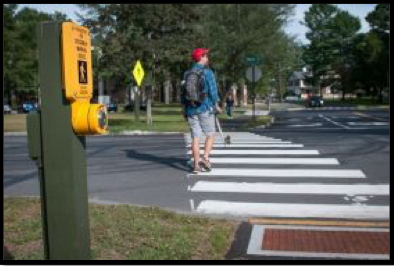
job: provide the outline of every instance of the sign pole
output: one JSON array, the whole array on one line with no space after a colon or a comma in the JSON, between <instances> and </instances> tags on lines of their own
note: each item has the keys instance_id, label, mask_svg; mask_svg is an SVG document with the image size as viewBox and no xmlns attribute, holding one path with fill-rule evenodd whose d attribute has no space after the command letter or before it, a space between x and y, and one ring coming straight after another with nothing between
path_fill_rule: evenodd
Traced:
<instances>
[{"instance_id":1,"label":"sign pole","mask_svg":"<svg viewBox=\"0 0 394 266\"><path fill-rule=\"evenodd\" d=\"M137 84L136 88L135 86L134 89L134 105L135 121L138 122L139 122L140 101L140 95L139 90L141 86L141 83L144 77L145 73L140 61L138 60L132 72L132 73Z\"/></svg>"},{"instance_id":2,"label":"sign pole","mask_svg":"<svg viewBox=\"0 0 394 266\"><path fill-rule=\"evenodd\" d=\"M62 55L60 39L61 33L61 23L43 23L37 26L39 60L39 74L41 89L41 110L39 116L37 128L41 130L38 136L28 131L29 145L36 144L40 151L36 156L40 165L40 177L44 243L46 259L69 260L77 260L90 259L90 235L88 209L87 182L87 165L85 151L86 147L85 136L78 136L74 133L71 122L71 103L66 99L62 85Z\"/></svg>"},{"instance_id":3,"label":"sign pole","mask_svg":"<svg viewBox=\"0 0 394 266\"><path fill-rule=\"evenodd\" d=\"M253 89L252 87L253 95L253 113L252 120L254 121L256 120L255 113L255 103L256 99L255 86L255 64L253 64L252 69L252 83Z\"/></svg>"}]
</instances>

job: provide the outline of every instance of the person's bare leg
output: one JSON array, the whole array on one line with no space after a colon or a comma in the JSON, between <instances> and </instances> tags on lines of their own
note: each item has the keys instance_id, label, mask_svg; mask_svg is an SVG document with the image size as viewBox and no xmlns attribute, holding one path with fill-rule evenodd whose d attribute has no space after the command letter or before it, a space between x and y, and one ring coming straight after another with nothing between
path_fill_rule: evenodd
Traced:
<instances>
[{"instance_id":1,"label":"person's bare leg","mask_svg":"<svg viewBox=\"0 0 394 266\"><path fill-rule=\"evenodd\" d=\"M195 168L199 166L200 156L200 155L199 138L193 138L192 143L192 155L194 159L194 166Z\"/></svg>"},{"instance_id":2,"label":"person's bare leg","mask_svg":"<svg viewBox=\"0 0 394 266\"><path fill-rule=\"evenodd\" d=\"M209 160L210 153L213 147L214 139L214 135L210 135L212 136L206 137L205 144L204 154L204 158L206 161L210 161Z\"/></svg>"}]
</instances>

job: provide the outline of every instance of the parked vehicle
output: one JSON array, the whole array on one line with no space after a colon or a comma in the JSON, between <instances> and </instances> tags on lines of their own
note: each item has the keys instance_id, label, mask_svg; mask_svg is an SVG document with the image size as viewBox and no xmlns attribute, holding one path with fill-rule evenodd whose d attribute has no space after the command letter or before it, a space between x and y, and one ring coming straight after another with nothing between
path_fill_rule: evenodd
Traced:
<instances>
[{"instance_id":1,"label":"parked vehicle","mask_svg":"<svg viewBox=\"0 0 394 266\"><path fill-rule=\"evenodd\" d=\"M4 109L4 114L11 114L12 109L11 108L8 104L4 104L4 108L3 111Z\"/></svg>"},{"instance_id":2,"label":"parked vehicle","mask_svg":"<svg viewBox=\"0 0 394 266\"><path fill-rule=\"evenodd\" d=\"M298 96L286 96L285 99L286 102L295 102L300 101L300 97Z\"/></svg>"},{"instance_id":3,"label":"parked vehicle","mask_svg":"<svg viewBox=\"0 0 394 266\"><path fill-rule=\"evenodd\" d=\"M319 96L313 96L309 98L308 102L308 106L311 107L322 107L324 103L323 99Z\"/></svg>"},{"instance_id":4,"label":"parked vehicle","mask_svg":"<svg viewBox=\"0 0 394 266\"><path fill-rule=\"evenodd\" d=\"M29 112L33 111L37 110L37 103L31 102L26 102L24 103L18 107L18 112L21 113L31 113Z\"/></svg>"},{"instance_id":5,"label":"parked vehicle","mask_svg":"<svg viewBox=\"0 0 394 266\"><path fill-rule=\"evenodd\" d=\"M116 112L118 107L115 103L109 103L111 104L107 104L107 108L108 112Z\"/></svg>"}]
</instances>

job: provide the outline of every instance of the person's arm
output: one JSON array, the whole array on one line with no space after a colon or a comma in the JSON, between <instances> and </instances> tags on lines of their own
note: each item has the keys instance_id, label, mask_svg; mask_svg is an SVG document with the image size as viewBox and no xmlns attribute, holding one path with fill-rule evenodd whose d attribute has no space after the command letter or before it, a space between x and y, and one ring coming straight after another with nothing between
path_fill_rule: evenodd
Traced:
<instances>
[{"instance_id":1,"label":"person's arm","mask_svg":"<svg viewBox=\"0 0 394 266\"><path fill-rule=\"evenodd\" d=\"M182 107L181 111L184 118L186 119L187 115L186 117L186 100L183 94L181 94L181 109Z\"/></svg>"},{"instance_id":2,"label":"person's arm","mask_svg":"<svg viewBox=\"0 0 394 266\"><path fill-rule=\"evenodd\" d=\"M215 106L216 111L220 113L222 112L221 108L219 106L219 100L218 91L215 78L213 73L211 70L207 70L209 71L206 71L206 79L208 83L209 89L209 97L213 106Z\"/></svg>"}]
</instances>

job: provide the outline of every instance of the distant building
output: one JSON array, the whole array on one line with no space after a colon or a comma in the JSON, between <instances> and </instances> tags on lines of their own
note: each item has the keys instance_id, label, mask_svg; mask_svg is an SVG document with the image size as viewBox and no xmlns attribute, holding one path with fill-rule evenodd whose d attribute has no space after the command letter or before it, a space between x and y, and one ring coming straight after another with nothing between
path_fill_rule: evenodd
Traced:
<instances>
[{"instance_id":1,"label":"distant building","mask_svg":"<svg viewBox=\"0 0 394 266\"><path fill-rule=\"evenodd\" d=\"M291 75L288 81L288 84L287 91L293 94L302 98L307 98L309 94L317 94L320 92L315 88L313 87L310 81L310 79L312 76L312 72L306 70L308 69L304 68L303 67L302 71L294 71Z\"/></svg>"},{"instance_id":2,"label":"distant building","mask_svg":"<svg viewBox=\"0 0 394 266\"><path fill-rule=\"evenodd\" d=\"M336 87L338 87L338 82L341 77L337 74L333 73L329 73L326 75L321 77L322 84L327 84L322 86L321 90L318 88L313 86L311 82L311 78L313 77L313 74L310 70L309 72L305 66L301 71L294 71L290 77L288 83L287 91L294 95L298 96L304 99L308 98L309 95L317 95L324 94L321 96L328 98L338 98L341 96L337 92Z\"/></svg>"}]
</instances>

